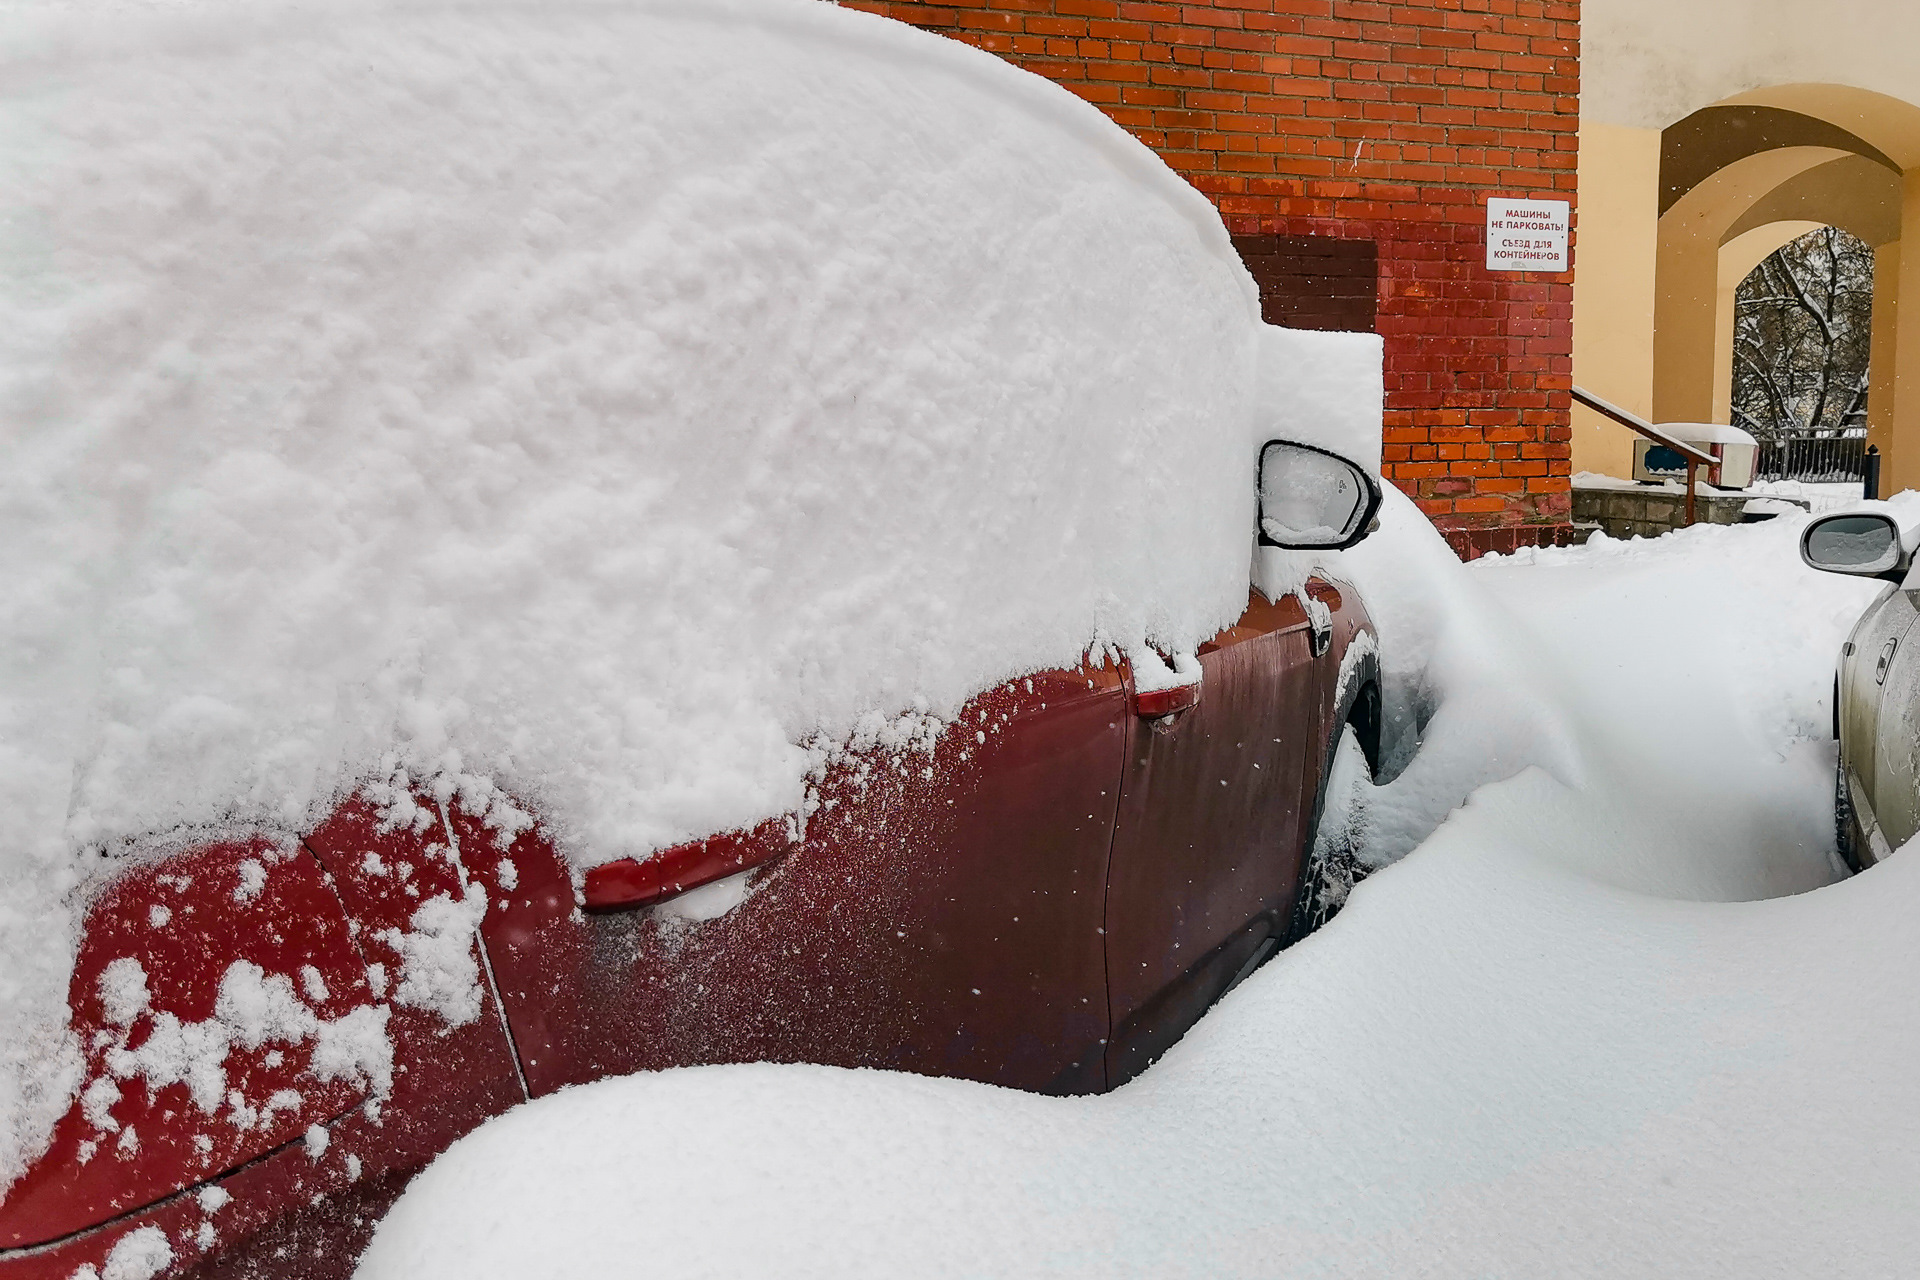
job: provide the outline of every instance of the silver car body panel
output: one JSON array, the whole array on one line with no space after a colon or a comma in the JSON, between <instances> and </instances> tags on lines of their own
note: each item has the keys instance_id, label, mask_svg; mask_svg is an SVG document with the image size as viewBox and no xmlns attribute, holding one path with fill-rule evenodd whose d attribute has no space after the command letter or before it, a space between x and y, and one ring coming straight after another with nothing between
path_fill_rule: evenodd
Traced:
<instances>
[{"instance_id":1,"label":"silver car body panel","mask_svg":"<svg viewBox=\"0 0 1920 1280\"><path fill-rule=\"evenodd\" d=\"M1862 863L1880 860L1920 829L1920 634L1915 631L1920 619L1920 592L1891 587L1861 617L1842 656L1839 673L1839 724L1841 765L1858 825L1857 855Z\"/></svg>"}]
</instances>

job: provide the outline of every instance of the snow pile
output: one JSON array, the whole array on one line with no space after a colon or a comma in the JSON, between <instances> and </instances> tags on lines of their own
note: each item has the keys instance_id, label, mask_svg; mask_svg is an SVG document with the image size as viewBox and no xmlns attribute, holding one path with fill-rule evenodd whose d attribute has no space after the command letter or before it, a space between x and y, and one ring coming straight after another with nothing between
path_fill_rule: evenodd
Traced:
<instances>
[{"instance_id":1,"label":"snow pile","mask_svg":"<svg viewBox=\"0 0 1920 1280\"><path fill-rule=\"evenodd\" d=\"M1768 897L1816 887L1830 878L1832 764L1828 738L1832 671L1843 635L1879 585L1811 572L1798 563L1797 541L1805 516L1734 529L1699 525L1656 542L1595 537L1584 550L1544 549L1486 558L1465 571L1408 501L1390 492L1382 514L1384 534L1344 554L1379 626L1385 688L1385 785L1370 793L1365 860L1381 866L1411 851L1473 789L1537 766L1574 789L1563 831L1538 851L1599 880L1664 896L1727 900ZM1905 494L1892 510L1906 524L1920 523L1920 499ZM1789 574L1798 609L1781 607L1781 575Z\"/></svg>"},{"instance_id":2,"label":"snow pile","mask_svg":"<svg viewBox=\"0 0 1920 1280\"><path fill-rule=\"evenodd\" d=\"M466 769L538 804L585 861L630 854L778 812L799 802L808 735L844 736L863 710L947 709L1008 673L1074 661L1094 636L1187 649L1235 614L1245 569L1257 322L1251 286L1208 203L1091 107L984 54L824 4L741 2L537 13L513 7L175 18L78 53L23 38L9 60L0 173L10 240L1 329L10 453L7 526L34 526L37 589L12 621L79 651L57 697L8 737L56 794L8 844L97 839L238 813L291 823L392 749L416 778Z\"/></svg>"},{"instance_id":3,"label":"snow pile","mask_svg":"<svg viewBox=\"0 0 1920 1280\"><path fill-rule=\"evenodd\" d=\"M1858 481L1834 482L1807 482L1788 480L1757 480L1748 487L1748 492L1763 494L1780 499L1797 499L1808 503L1807 508L1817 516L1859 505L1862 486Z\"/></svg>"},{"instance_id":4,"label":"snow pile","mask_svg":"<svg viewBox=\"0 0 1920 1280\"><path fill-rule=\"evenodd\" d=\"M1089 640L1182 653L1237 615L1244 597L1256 439L1277 420L1377 433L1377 347L1368 339L1262 337L1254 291L1210 205L1093 107L988 55L866 15L799 0L443 8L399 4L12 7L0 71L0 626L0 1184L10 1179L74 1087L74 1047L61 1039L77 847L217 820L301 829L351 782L404 776L500 787L536 807L576 860L591 863L757 820L799 804L812 741L840 741L866 717L940 713L1012 673L1075 662ZM1286 405L1256 414L1257 363L1290 359Z\"/></svg>"},{"instance_id":5,"label":"snow pile","mask_svg":"<svg viewBox=\"0 0 1920 1280\"><path fill-rule=\"evenodd\" d=\"M459 900L444 892L423 903L411 916L409 933L389 928L379 936L401 956L402 974L392 996L397 1003L434 1012L450 1026L463 1026L478 1017L482 1006L482 993L474 939L488 906L484 888L471 884Z\"/></svg>"},{"instance_id":6,"label":"snow pile","mask_svg":"<svg viewBox=\"0 0 1920 1280\"><path fill-rule=\"evenodd\" d=\"M1256 414L1262 440L1280 438L1328 449L1346 456L1374 475L1380 472L1383 437L1380 412L1384 394L1383 343L1377 335L1287 330L1263 325L1261 331Z\"/></svg>"},{"instance_id":7,"label":"snow pile","mask_svg":"<svg viewBox=\"0 0 1920 1280\"><path fill-rule=\"evenodd\" d=\"M469 1136L420 1177L381 1227L360 1269L361 1279L620 1274L639 1256L660 1276L1041 1276L1492 1275L1902 1275L1920 1246L1920 1117L1908 1089L1920 1036L1911 990L1920 978L1920 864L1909 850L1862 876L1795 896L1738 902L1830 879L1828 693L1837 646L1878 585L1813 574L1794 553L1801 518L1458 564L1391 494L1383 534L1345 557L1376 614L1399 728L1395 777L1363 797L1375 859L1412 840L1417 850L1358 885L1339 918L1248 980L1148 1073L1107 1098L1053 1099L882 1073L755 1065L643 1075L567 1091L512 1112Z\"/></svg>"},{"instance_id":8,"label":"snow pile","mask_svg":"<svg viewBox=\"0 0 1920 1280\"><path fill-rule=\"evenodd\" d=\"M104 1271L98 1271L90 1264L85 1264L75 1274L72 1280L150 1280L166 1268L173 1260L173 1251L162 1228L148 1226L132 1231L117 1241L105 1262Z\"/></svg>"}]
</instances>

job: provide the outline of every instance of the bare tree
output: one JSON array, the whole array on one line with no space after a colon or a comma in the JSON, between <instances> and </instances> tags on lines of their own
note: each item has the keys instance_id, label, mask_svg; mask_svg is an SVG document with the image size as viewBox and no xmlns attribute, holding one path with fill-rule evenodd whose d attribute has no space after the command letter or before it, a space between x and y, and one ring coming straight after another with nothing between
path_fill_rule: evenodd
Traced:
<instances>
[{"instance_id":1,"label":"bare tree","mask_svg":"<svg viewBox=\"0 0 1920 1280\"><path fill-rule=\"evenodd\" d=\"M1872 248L1850 234L1829 225L1797 238L1764 260L1738 287L1735 300L1732 405L1734 422L1762 438L1866 425L1874 254Z\"/></svg>"}]
</instances>

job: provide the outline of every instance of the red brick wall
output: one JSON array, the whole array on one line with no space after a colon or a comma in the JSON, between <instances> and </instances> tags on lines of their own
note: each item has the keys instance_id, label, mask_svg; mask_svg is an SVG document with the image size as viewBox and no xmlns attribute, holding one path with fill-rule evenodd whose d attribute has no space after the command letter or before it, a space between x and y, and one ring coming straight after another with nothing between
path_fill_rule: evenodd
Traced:
<instances>
[{"instance_id":1,"label":"red brick wall","mask_svg":"<svg viewBox=\"0 0 1920 1280\"><path fill-rule=\"evenodd\" d=\"M1258 286L1263 319L1270 324L1313 330L1373 332L1377 321L1379 275L1376 244L1372 240L1326 236L1285 236L1258 234L1232 235L1233 245Z\"/></svg>"},{"instance_id":2,"label":"red brick wall","mask_svg":"<svg viewBox=\"0 0 1920 1280\"><path fill-rule=\"evenodd\" d=\"M1570 511L1571 275L1490 273L1484 268L1484 200L1492 197L1575 199L1579 0L1197 0L1185 4L1108 0L842 0L994 51L1095 103L1212 198L1235 235L1350 238L1374 241L1379 269L1374 325L1386 340L1386 474L1422 506L1463 554L1566 538Z\"/></svg>"}]
</instances>

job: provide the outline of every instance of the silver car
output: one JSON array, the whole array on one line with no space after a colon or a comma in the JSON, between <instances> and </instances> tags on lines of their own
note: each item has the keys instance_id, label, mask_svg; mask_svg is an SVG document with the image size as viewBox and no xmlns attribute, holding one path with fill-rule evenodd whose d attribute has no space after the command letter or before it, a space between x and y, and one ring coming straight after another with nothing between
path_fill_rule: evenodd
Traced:
<instances>
[{"instance_id":1,"label":"silver car","mask_svg":"<svg viewBox=\"0 0 1920 1280\"><path fill-rule=\"evenodd\" d=\"M1801 537L1801 557L1810 566L1824 571L1883 580L1890 584L1861 617L1843 648L1836 673L1833 728L1840 747L1836 786L1836 827L1839 856L1854 870L1860 870L1887 857L1920 828L1920 635L1914 628L1920 620L1920 575L1909 581L1915 550L1892 517L1872 511L1825 516L1810 523Z\"/></svg>"}]
</instances>

